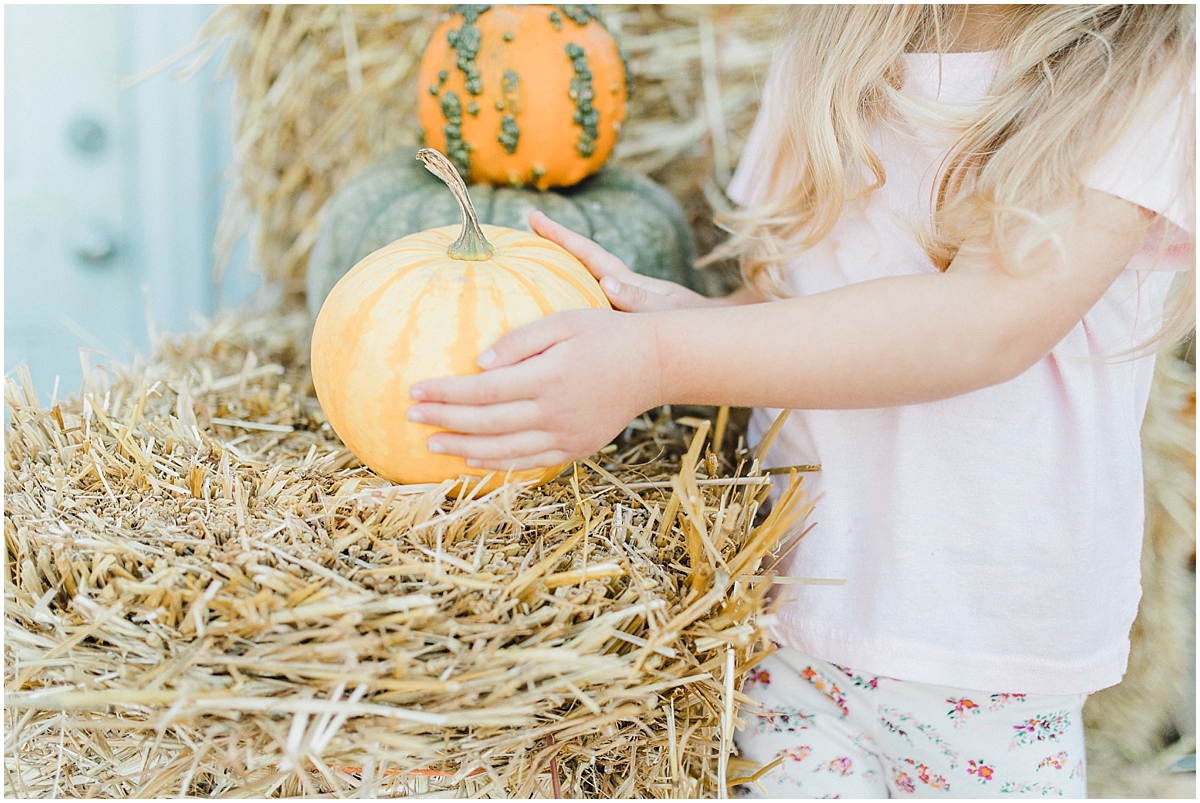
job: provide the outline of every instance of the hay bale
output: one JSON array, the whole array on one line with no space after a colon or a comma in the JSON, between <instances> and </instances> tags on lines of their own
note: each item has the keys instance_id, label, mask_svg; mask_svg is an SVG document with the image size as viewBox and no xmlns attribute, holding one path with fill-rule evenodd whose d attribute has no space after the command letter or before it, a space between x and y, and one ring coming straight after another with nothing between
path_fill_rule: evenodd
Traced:
<instances>
[{"instance_id":1,"label":"hay bale","mask_svg":"<svg viewBox=\"0 0 1200 803\"><path fill-rule=\"evenodd\" d=\"M1142 433L1146 497L1146 523L1142 559L1143 594L1131 634L1131 652L1126 675L1122 683L1091 696L1083 711L1087 728L1089 796L1111 798L1177 797L1182 781L1195 795L1195 776L1175 776L1166 771L1172 762L1195 749L1195 569L1196 523L1195 425L1196 391L1194 366L1168 353L1159 357Z\"/></svg>"},{"instance_id":2,"label":"hay bale","mask_svg":"<svg viewBox=\"0 0 1200 803\"><path fill-rule=\"evenodd\" d=\"M80 398L45 409L26 378L6 387L12 421L5 442L6 794L12 796L394 794L447 790L484 795L687 796L717 793L734 768L728 737L741 676L763 652L763 582L752 580L754 567L804 505L754 528L752 517L764 486L753 466L687 451L688 426L667 416L641 419L612 453L541 489L509 489L482 499L445 499L433 488L405 493L362 470L326 427L301 358L309 322L302 313L240 322L226 318L199 334L165 343L149 364L88 373ZM230 6L216 13L203 32L209 46L229 42L225 70L236 75L235 192L228 198L217 237L218 271L248 230L253 258L273 289L302 309L303 273L326 200L360 169L417 140L415 75L418 58L443 6ZM611 6L602 11L629 53L635 92L614 163L648 172L672 191L688 211L703 254L722 237L711 221L757 109L758 87L775 47L777 6ZM1147 588L1126 682L1088 703L1092 792L1136 795L1164 790L1151 753L1166 741L1176 685L1190 675L1180 659L1179 632L1189 629L1194 577L1178 573L1180 556L1194 547L1194 373L1157 383L1147 419ZM733 283L728 265L709 286Z\"/></svg>"},{"instance_id":3,"label":"hay bale","mask_svg":"<svg viewBox=\"0 0 1200 803\"><path fill-rule=\"evenodd\" d=\"M305 313L243 321L228 318L197 335L168 340L148 364L88 373L81 396L45 408L24 373L6 383L11 420L5 441L5 793L12 796L174 796L397 795L440 790L484 796L710 796L724 787L742 676L769 647L763 635L766 582L755 576L761 562L807 511L796 483L764 521L754 524L767 484L755 461L706 451L707 419L639 418L618 444L540 488L509 486L480 498L445 498L448 486L397 486L375 477L343 449L322 416L295 344L304 342Z\"/></svg>"},{"instance_id":4,"label":"hay bale","mask_svg":"<svg viewBox=\"0 0 1200 803\"><path fill-rule=\"evenodd\" d=\"M238 241L251 229L253 259L269 281L280 281L297 300L303 291L304 269L318 230L324 203L355 174L399 148L418 144L416 71L423 48L446 6L246 6L223 7L207 24L203 36L209 44L230 43L223 70L235 76L234 170L240 182L227 200L217 237L218 266L228 259ZM711 220L728 203L722 194L757 111L759 87L772 55L779 7L759 5L715 6L607 5L600 12L628 53L633 90L628 117L612 159L615 164L647 173L671 190L687 211L703 254L723 237ZM705 273L711 291L737 283L732 265L710 267Z\"/></svg>"}]
</instances>

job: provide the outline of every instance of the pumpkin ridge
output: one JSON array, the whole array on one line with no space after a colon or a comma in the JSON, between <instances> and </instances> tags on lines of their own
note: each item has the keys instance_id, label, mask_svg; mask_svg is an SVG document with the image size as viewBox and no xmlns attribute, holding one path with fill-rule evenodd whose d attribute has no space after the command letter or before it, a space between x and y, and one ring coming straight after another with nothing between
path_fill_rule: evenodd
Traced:
<instances>
[{"instance_id":1,"label":"pumpkin ridge","mask_svg":"<svg viewBox=\"0 0 1200 803\"><path fill-rule=\"evenodd\" d=\"M480 335L477 318L478 292L475 286L477 270L475 264L467 264L463 272L464 290L459 293L456 312L457 320L456 337L449 353L462 356L471 361L464 365L457 365L452 361L450 368L458 376L478 371L473 359L483 352L478 340ZM471 330L474 330L474 338L471 337Z\"/></svg>"},{"instance_id":2,"label":"pumpkin ridge","mask_svg":"<svg viewBox=\"0 0 1200 803\"><path fill-rule=\"evenodd\" d=\"M610 307L606 297L597 294L578 276L562 266L549 261L545 261L526 254L514 253L510 252L505 255L512 259L519 259L527 261L551 271L557 277L563 280L582 293L585 298L602 301L604 307Z\"/></svg>"},{"instance_id":3,"label":"pumpkin ridge","mask_svg":"<svg viewBox=\"0 0 1200 803\"><path fill-rule=\"evenodd\" d=\"M556 311L549 301L542 289L534 282L530 280L519 270L515 270L510 264L496 265L517 281L523 287L530 297L537 305L543 317L551 314Z\"/></svg>"},{"instance_id":4,"label":"pumpkin ridge","mask_svg":"<svg viewBox=\"0 0 1200 803\"><path fill-rule=\"evenodd\" d=\"M411 271L420 269L436 262L440 259L440 255L434 254L427 259L415 264L407 265L400 271L388 277L384 284L377 288L372 294L383 292L395 282L407 276ZM392 254L392 250L388 249L385 253L381 253L377 258L369 262L365 260L352 268L343 278L351 277L364 272L370 268L378 261L386 258Z\"/></svg>"},{"instance_id":5,"label":"pumpkin ridge","mask_svg":"<svg viewBox=\"0 0 1200 803\"><path fill-rule=\"evenodd\" d=\"M387 354L387 366L406 366L410 362L413 345L423 323L420 313L421 304L431 295L440 289L436 282L428 282L407 306L408 316L402 329L392 338L393 342ZM394 370L392 378L387 382L384 398L394 399L398 409L395 413L403 419L412 403L407 395L405 386L413 384L412 378L406 375L400 370ZM352 376L355 365L344 375ZM375 427L376 431L383 429L380 422ZM352 452L359 453L352 448ZM365 316L368 321L370 316Z\"/></svg>"},{"instance_id":6,"label":"pumpkin ridge","mask_svg":"<svg viewBox=\"0 0 1200 803\"><path fill-rule=\"evenodd\" d=\"M517 248L530 247L548 247L561 253L570 254L556 244L528 231L514 230L506 231L495 239L496 247L503 247L507 252Z\"/></svg>"},{"instance_id":7,"label":"pumpkin ridge","mask_svg":"<svg viewBox=\"0 0 1200 803\"><path fill-rule=\"evenodd\" d=\"M455 241L458 232L461 228L461 224L451 224L444 226L418 231L396 240L383 248L394 251L422 251L428 253L435 260L446 259L448 246ZM403 243L403 248L398 247Z\"/></svg>"},{"instance_id":8,"label":"pumpkin ridge","mask_svg":"<svg viewBox=\"0 0 1200 803\"><path fill-rule=\"evenodd\" d=\"M536 251L549 251L573 261L577 261L574 255L561 246L534 233L522 230L513 230L510 234L506 232L506 237L498 240L498 244L502 244L509 254L520 249L532 249ZM519 253L524 254L523 250Z\"/></svg>"},{"instance_id":9,"label":"pumpkin ridge","mask_svg":"<svg viewBox=\"0 0 1200 803\"><path fill-rule=\"evenodd\" d=\"M381 259L386 259L397 252L396 246L400 240L396 240L369 253L350 269L347 276L360 269L370 268ZM425 232L418 232L418 235L408 235L414 238L403 245L419 248L423 252L428 254L428 258L422 257L421 264L426 264L432 260L437 260L446 255L438 250L439 242L431 242L419 235ZM403 265L411 269L413 265ZM408 250L407 246L404 250Z\"/></svg>"},{"instance_id":10,"label":"pumpkin ridge","mask_svg":"<svg viewBox=\"0 0 1200 803\"><path fill-rule=\"evenodd\" d=\"M414 233L414 235L409 235L429 243L431 247L443 250L455 239L449 232L444 230L455 224L449 224L446 226L428 229Z\"/></svg>"},{"instance_id":11,"label":"pumpkin ridge","mask_svg":"<svg viewBox=\"0 0 1200 803\"><path fill-rule=\"evenodd\" d=\"M549 249L536 242L531 242L527 240L517 245L511 245L505 252L508 256L520 259L527 259L531 262L544 268L549 268L563 275L575 277L575 281L580 281L587 283L595 278L585 265L577 260L571 252L562 247L554 247L552 255L544 253ZM558 245L548 241L546 245ZM561 256L562 260L552 258Z\"/></svg>"},{"instance_id":12,"label":"pumpkin ridge","mask_svg":"<svg viewBox=\"0 0 1200 803\"><path fill-rule=\"evenodd\" d=\"M488 300L492 308L498 311L500 330L506 332L514 328L511 324L504 294L494 276L484 273L480 277L487 276L486 290L488 295Z\"/></svg>"},{"instance_id":13,"label":"pumpkin ridge","mask_svg":"<svg viewBox=\"0 0 1200 803\"><path fill-rule=\"evenodd\" d=\"M347 317L338 333L341 343L359 342L374 310L378 306L387 290L414 272L427 266L437 260L429 260L417 265L408 266L390 276L387 280L356 304L356 310L359 314ZM344 386L327 389L331 396L332 406L339 410L343 408L342 397L349 389ZM417 305L432 285L427 285L413 302L412 309ZM355 366L351 366L346 375L352 374ZM317 336L314 340L321 340Z\"/></svg>"},{"instance_id":14,"label":"pumpkin ridge","mask_svg":"<svg viewBox=\"0 0 1200 803\"><path fill-rule=\"evenodd\" d=\"M343 343L356 342L361 339L362 331L387 292L396 284L414 273L435 263L437 259L430 259L419 264L408 266L392 274L369 294L359 300L355 305L356 315L348 319L339 334ZM414 301L413 306L432 285L428 283Z\"/></svg>"}]
</instances>

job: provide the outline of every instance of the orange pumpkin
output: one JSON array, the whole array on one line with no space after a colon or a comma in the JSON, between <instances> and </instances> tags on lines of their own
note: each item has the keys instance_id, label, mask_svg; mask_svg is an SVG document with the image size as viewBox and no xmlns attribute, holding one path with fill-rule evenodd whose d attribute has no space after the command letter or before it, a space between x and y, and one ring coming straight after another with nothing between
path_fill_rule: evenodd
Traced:
<instances>
[{"instance_id":1,"label":"orange pumpkin","mask_svg":"<svg viewBox=\"0 0 1200 803\"><path fill-rule=\"evenodd\" d=\"M624 60L613 37L596 17L593 6L455 6L455 12L436 29L424 53L419 72L419 116L427 146L443 151L472 182L515 186L532 185L539 189L573 185L599 169L611 153L626 112L627 87Z\"/></svg>"},{"instance_id":2,"label":"orange pumpkin","mask_svg":"<svg viewBox=\"0 0 1200 803\"><path fill-rule=\"evenodd\" d=\"M404 237L362 259L335 285L320 310L312 335L311 368L316 394L334 431L363 463L392 482L431 483L468 476L478 478L490 472L468 467L462 457L429 453L425 442L438 429L406 420L411 384L430 378L479 373L474 360L505 332L561 309L609 307L606 297L586 267L564 249L529 232L495 226L479 226L464 185L451 163L439 153L424 148L417 156L452 189L461 206L463 225L430 229ZM542 482L558 474L562 466L516 472L512 479ZM497 473L483 490L497 487L505 477Z\"/></svg>"}]
</instances>

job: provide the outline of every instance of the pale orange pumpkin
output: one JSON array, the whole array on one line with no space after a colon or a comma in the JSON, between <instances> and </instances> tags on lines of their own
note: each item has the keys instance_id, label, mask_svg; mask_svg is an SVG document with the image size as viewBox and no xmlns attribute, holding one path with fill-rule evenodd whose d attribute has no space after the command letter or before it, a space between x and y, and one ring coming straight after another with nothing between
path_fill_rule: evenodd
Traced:
<instances>
[{"instance_id":1,"label":"pale orange pumpkin","mask_svg":"<svg viewBox=\"0 0 1200 803\"><path fill-rule=\"evenodd\" d=\"M316 393L330 425L349 449L366 465L387 479L401 483L434 483L466 476L479 478L490 472L468 467L462 457L429 453L426 440L438 429L406 420L411 385L425 379L479 373L475 360L505 332L556 311L578 308L610 308L606 297L588 270L564 248L528 232L494 226L479 226L464 185L451 163L438 152L423 148L417 157L449 185L461 205L463 225L430 229L404 237L362 259L335 285L320 310L312 335L311 370ZM515 472L511 479L541 482L556 476L561 466ZM505 480L501 472L482 491L496 487Z\"/></svg>"},{"instance_id":2,"label":"pale orange pumpkin","mask_svg":"<svg viewBox=\"0 0 1200 803\"><path fill-rule=\"evenodd\" d=\"M576 5L465 5L453 7L453 12L434 32L422 56L418 79L418 112L426 145L443 151L473 183L546 188L572 186L600 168L611 153L626 114L627 78L625 63L616 41L598 18L594 6Z\"/></svg>"}]
</instances>

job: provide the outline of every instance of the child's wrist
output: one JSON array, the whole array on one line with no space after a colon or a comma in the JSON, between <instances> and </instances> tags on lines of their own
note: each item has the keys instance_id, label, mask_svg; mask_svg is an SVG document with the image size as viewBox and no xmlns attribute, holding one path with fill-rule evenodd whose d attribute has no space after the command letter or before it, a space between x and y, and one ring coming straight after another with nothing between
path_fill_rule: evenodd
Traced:
<instances>
[{"instance_id":1,"label":"child's wrist","mask_svg":"<svg viewBox=\"0 0 1200 803\"><path fill-rule=\"evenodd\" d=\"M648 373L646 386L652 389L652 394L644 408L649 409L671 403L679 403L682 399L675 385L677 378L673 369L673 361L670 357L670 324L675 316L661 313L648 313L640 316L648 328L645 339L647 346L645 361Z\"/></svg>"}]
</instances>

